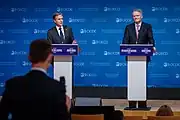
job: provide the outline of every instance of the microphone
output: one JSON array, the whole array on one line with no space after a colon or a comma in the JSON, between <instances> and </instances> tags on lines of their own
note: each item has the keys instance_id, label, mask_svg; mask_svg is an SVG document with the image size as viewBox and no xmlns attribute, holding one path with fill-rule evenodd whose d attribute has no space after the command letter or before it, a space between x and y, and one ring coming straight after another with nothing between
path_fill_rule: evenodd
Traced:
<instances>
[{"instance_id":1,"label":"microphone","mask_svg":"<svg viewBox=\"0 0 180 120\"><path fill-rule=\"evenodd\" d=\"M60 83L64 84L65 86L65 77L64 76L60 76Z\"/></svg>"}]
</instances>

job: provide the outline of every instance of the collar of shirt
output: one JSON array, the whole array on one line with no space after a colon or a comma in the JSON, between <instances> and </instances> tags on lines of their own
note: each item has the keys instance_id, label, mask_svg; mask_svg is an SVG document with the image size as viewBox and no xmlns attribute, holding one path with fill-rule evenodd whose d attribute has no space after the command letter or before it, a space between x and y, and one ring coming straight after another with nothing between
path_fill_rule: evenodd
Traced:
<instances>
[{"instance_id":1,"label":"collar of shirt","mask_svg":"<svg viewBox=\"0 0 180 120\"><path fill-rule=\"evenodd\" d=\"M63 34L64 37L64 30L63 26L59 27L60 26L56 26L56 28L58 32L59 36L60 34L60 29L59 31L60 27Z\"/></svg>"},{"instance_id":2,"label":"collar of shirt","mask_svg":"<svg viewBox=\"0 0 180 120\"><path fill-rule=\"evenodd\" d=\"M33 67L33 68L30 69L33 70L37 70L45 73L46 74L47 74L46 70L42 69L44 68L37 67Z\"/></svg>"},{"instance_id":3,"label":"collar of shirt","mask_svg":"<svg viewBox=\"0 0 180 120\"><path fill-rule=\"evenodd\" d=\"M139 25L139 29L141 26L142 22L138 23L140 24L137 24L135 22L135 27L137 27L137 25Z\"/></svg>"}]
</instances>

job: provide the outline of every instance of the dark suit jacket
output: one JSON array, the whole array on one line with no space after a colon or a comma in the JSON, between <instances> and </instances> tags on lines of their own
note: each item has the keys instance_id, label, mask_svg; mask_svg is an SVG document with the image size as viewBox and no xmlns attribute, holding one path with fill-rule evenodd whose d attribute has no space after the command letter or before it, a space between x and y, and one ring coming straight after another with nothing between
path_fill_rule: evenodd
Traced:
<instances>
[{"instance_id":1,"label":"dark suit jacket","mask_svg":"<svg viewBox=\"0 0 180 120\"><path fill-rule=\"evenodd\" d=\"M136 44L136 40L137 42L137 44L153 44L154 48L155 46L155 44L153 36L152 27L150 24L142 22L139 32L138 36L138 40L137 38L136 35L135 23L130 24L126 26L124 34L123 41L122 43L125 44ZM148 56L147 61L150 61L150 57L149 58Z\"/></svg>"},{"instance_id":2,"label":"dark suit jacket","mask_svg":"<svg viewBox=\"0 0 180 120\"><path fill-rule=\"evenodd\" d=\"M65 36L65 41L61 36L60 37L56 28L56 26L48 30L47 34L47 38L50 43L53 44L72 44L72 43L74 39L73 32L72 33L72 28L69 27L65 25L63 25L64 32Z\"/></svg>"},{"instance_id":3,"label":"dark suit jacket","mask_svg":"<svg viewBox=\"0 0 180 120\"><path fill-rule=\"evenodd\" d=\"M12 115L12 119L15 120L64 120L68 120L68 115L67 108L65 103L66 99L65 92L65 85L57 81L52 79L42 72L37 70L33 70L28 73L24 76L22 76L16 77L11 79L6 82L6 86L2 99L0 103L0 120L8 120L8 114L11 113Z\"/></svg>"}]
</instances>

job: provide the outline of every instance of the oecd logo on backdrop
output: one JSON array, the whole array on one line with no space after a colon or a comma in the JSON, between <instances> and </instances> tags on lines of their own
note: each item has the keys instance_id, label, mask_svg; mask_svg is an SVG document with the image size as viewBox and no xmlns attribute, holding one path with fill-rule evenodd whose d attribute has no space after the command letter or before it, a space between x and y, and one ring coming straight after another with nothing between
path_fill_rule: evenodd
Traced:
<instances>
[{"instance_id":1,"label":"oecd logo on backdrop","mask_svg":"<svg viewBox=\"0 0 180 120\"><path fill-rule=\"evenodd\" d=\"M176 34L180 34L180 29L176 29Z\"/></svg>"},{"instance_id":2,"label":"oecd logo on backdrop","mask_svg":"<svg viewBox=\"0 0 180 120\"><path fill-rule=\"evenodd\" d=\"M57 12L61 12L64 11L65 13L65 11L69 12L73 11L73 8L65 8L57 7Z\"/></svg>"},{"instance_id":3,"label":"oecd logo on backdrop","mask_svg":"<svg viewBox=\"0 0 180 120\"><path fill-rule=\"evenodd\" d=\"M26 12L27 10L27 8L11 8L10 11L13 12Z\"/></svg>"},{"instance_id":4,"label":"oecd logo on backdrop","mask_svg":"<svg viewBox=\"0 0 180 120\"><path fill-rule=\"evenodd\" d=\"M180 74L176 74L175 76L177 80L178 79L180 78Z\"/></svg>"},{"instance_id":5,"label":"oecd logo on backdrop","mask_svg":"<svg viewBox=\"0 0 180 120\"><path fill-rule=\"evenodd\" d=\"M132 19L130 18L116 18L116 23L128 23L132 22Z\"/></svg>"},{"instance_id":6,"label":"oecd logo on backdrop","mask_svg":"<svg viewBox=\"0 0 180 120\"><path fill-rule=\"evenodd\" d=\"M180 67L180 63L170 63L166 62L162 65L165 67Z\"/></svg>"},{"instance_id":7,"label":"oecd logo on backdrop","mask_svg":"<svg viewBox=\"0 0 180 120\"><path fill-rule=\"evenodd\" d=\"M128 65L124 62L116 62L115 66L118 67L126 67Z\"/></svg>"},{"instance_id":8,"label":"oecd logo on backdrop","mask_svg":"<svg viewBox=\"0 0 180 120\"><path fill-rule=\"evenodd\" d=\"M122 9L119 7L104 7L104 11L106 12L110 11L114 12L118 12Z\"/></svg>"},{"instance_id":9,"label":"oecd logo on backdrop","mask_svg":"<svg viewBox=\"0 0 180 120\"><path fill-rule=\"evenodd\" d=\"M80 73L80 77L82 78L87 77L97 77L97 74L95 73Z\"/></svg>"},{"instance_id":10,"label":"oecd logo on backdrop","mask_svg":"<svg viewBox=\"0 0 180 120\"><path fill-rule=\"evenodd\" d=\"M24 51L17 51L13 50L12 52L11 50L11 54L12 56L16 55L17 56L22 55L26 55L28 53Z\"/></svg>"},{"instance_id":11,"label":"oecd logo on backdrop","mask_svg":"<svg viewBox=\"0 0 180 120\"><path fill-rule=\"evenodd\" d=\"M120 52L114 52L104 51L104 56L113 55L113 56L120 55Z\"/></svg>"},{"instance_id":12,"label":"oecd logo on backdrop","mask_svg":"<svg viewBox=\"0 0 180 120\"><path fill-rule=\"evenodd\" d=\"M108 40L92 40L92 43L93 45L98 44L105 44L103 45L108 44Z\"/></svg>"},{"instance_id":13,"label":"oecd logo on backdrop","mask_svg":"<svg viewBox=\"0 0 180 120\"><path fill-rule=\"evenodd\" d=\"M46 34L48 30L46 30L34 29L33 33L36 34Z\"/></svg>"},{"instance_id":14,"label":"oecd logo on backdrop","mask_svg":"<svg viewBox=\"0 0 180 120\"><path fill-rule=\"evenodd\" d=\"M14 40L0 40L0 45L11 45L16 43L16 41Z\"/></svg>"},{"instance_id":15,"label":"oecd logo on backdrop","mask_svg":"<svg viewBox=\"0 0 180 120\"><path fill-rule=\"evenodd\" d=\"M83 34L95 34L96 33L96 29L80 29L80 33Z\"/></svg>"},{"instance_id":16,"label":"oecd logo on backdrop","mask_svg":"<svg viewBox=\"0 0 180 120\"><path fill-rule=\"evenodd\" d=\"M38 19L26 18L22 18L22 23L38 23L39 22Z\"/></svg>"},{"instance_id":17,"label":"oecd logo on backdrop","mask_svg":"<svg viewBox=\"0 0 180 120\"><path fill-rule=\"evenodd\" d=\"M27 61L22 61L22 66L26 67L27 66L31 66L31 63Z\"/></svg>"},{"instance_id":18,"label":"oecd logo on backdrop","mask_svg":"<svg viewBox=\"0 0 180 120\"><path fill-rule=\"evenodd\" d=\"M160 12L164 11L168 11L168 8L166 7L152 7L152 10L153 12L158 11L162 11Z\"/></svg>"},{"instance_id":19,"label":"oecd logo on backdrop","mask_svg":"<svg viewBox=\"0 0 180 120\"><path fill-rule=\"evenodd\" d=\"M86 21L86 19L81 18L77 19L79 18L69 18L69 23L82 23Z\"/></svg>"},{"instance_id":20,"label":"oecd logo on backdrop","mask_svg":"<svg viewBox=\"0 0 180 120\"><path fill-rule=\"evenodd\" d=\"M153 54L153 55L158 56L168 56L170 54L167 52L156 52L154 53Z\"/></svg>"},{"instance_id":21,"label":"oecd logo on backdrop","mask_svg":"<svg viewBox=\"0 0 180 120\"><path fill-rule=\"evenodd\" d=\"M164 23L169 23L167 22L175 23L179 23L180 22L180 18L164 18Z\"/></svg>"}]
</instances>

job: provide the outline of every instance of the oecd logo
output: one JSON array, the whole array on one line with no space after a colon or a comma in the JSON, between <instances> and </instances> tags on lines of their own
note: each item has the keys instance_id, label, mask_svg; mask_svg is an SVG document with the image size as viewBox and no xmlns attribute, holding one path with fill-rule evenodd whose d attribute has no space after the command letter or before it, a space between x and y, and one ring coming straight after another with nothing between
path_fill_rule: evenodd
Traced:
<instances>
[{"instance_id":1,"label":"oecd logo","mask_svg":"<svg viewBox=\"0 0 180 120\"><path fill-rule=\"evenodd\" d=\"M32 19L22 18L22 23L38 23L38 19Z\"/></svg>"},{"instance_id":2,"label":"oecd logo","mask_svg":"<svg viewBox=\"0 0 180 120\"><path fill-rule=\"evenodd\" d=\"M132 19L130 18L116 18L116 23L128 23L132 22Z\"/></svg>"},{"instance_id":3,"label":"oecd logo","mask_svg":"<svg viewBox=\"0 0 180 120\"><path fill-rule=\"evenodd\" d=\"M67 49L67 53L68 52L71 54L76 52L76 49L72 48Z\"/></svg>"},{"instance_id":4,"label":"oecd logo","mask_svg":"<svg viewBox=\"0 0 180 120\"><path fill-rule=\"evenodd\" d=\"M64 51L62 49L54 48L52 50L53 53L62 52Z\"/></svg>"},{"instance_id":5,"label":"oecd logo","mask_svg":"<svg viewBox=\"0 0 180 120\"><path fill-rule=\"evenodd\" d=\"M168 8L166 7L152 7L152 10L153 12L158 11L162 11L160 12L164 11L168 11Z\"/></svg>"},{"instance_id":6,"label":"oecd logo","mask_svg":"<svg viewBox=\"0 0 180 120\"><path fill-rule=\"evenodd\" d=\"M69 18L69 23L80 23L85 22L85 19L81 19Z\"/></svg>"},{"instance_id":7,"label":"oecd logo","mask_svg":"<svg viewBox=\"0 0 180 120\"><path fill-rule=\"evenodd\" d=\"M105 44L103 45L108 44L108 40L92 40L92 43L93 45L98 44Z\"/></svg>"},{"instance_id":8,"label":"oecd logo","mask_svg":"<svg viewBox=\"0 0 180 120\"><path fill-rule=\"evenodd\" d=\"M80 29L80 33L83 34L92 34L96 33L96 29Z\"/></svg>"},{"instance_id":9,"label":"oecd logo","mask_svg":"<svg viewBox=\"0 0 180 120\"><path fill-rule=\"evenodd\" d=\"M116 11L116 12L121 10L121 8L117 7L118 8L112 7L114 8L108 7L104 7L104 11L106 12L111 11Z\"/></svg>"},{"instance_id":10,"label":"oecd logo","mask_svg":"<svg viewBox=\"0 0 180 120\"><path fill-rule=\"evenodd\" d=\"M169 22L174 23L179 23L180 22L180 18L164 18L164 22L167 23Z\"/></svg>"},{"instance_id":11,"label":"oecd logo","mask_svg":"<svg viewBox=\"0 0 180 120\"><path fill-rule=\"evenodd\" d=\"M46 34L48 30L44 30L34 29L33 33L36 34Z\"/></svg>"},{"instance_id":12,"label":"oecd logo","mask_svg":"<svg viewBox=\"0 0 180 120\"><path fill-rule=\"evenodd\" d=\"M73 11L73 8L65 8L57 7L57 11L59 12L64 11L70 12Z\"/></svg>"},{"instance_id":13,"label":"oecd logo","mask_svg":"<svg viewBox=\"0 0 180 120\"><path fill-rule=\"evenodd\" d=\"M176 74L175 76L177 80L178 79L180 78L180 74Z\"/></svg>"},{"instance_id":14,"label":"oecd logo","mask_svg":"<svg viewBox=\"0 0 180 120\"><path fill-rule=\"evenodd\" d=\"M11 10L9 11L14 12L26 12L27 10L27 8L11 8Z\"/></svg>"},{"instance_id":15,"label":"oecd logo","mask_svg":"<svg viewBox=\"0 0 180 120\"><path fill-rule=\"evenodd\" d=\"M22 61L22 66L26 67L27 66L31 66L31 63L27 61Z\"/></svg>"},{"instance_id":16,"label":"oecd logo","mask_svg":"<svg viewBox=\"0 0 180 120\"><path fill-rule=\"evenodd\" d=\"M180 34L180 29L176 29L176 34Z\"/></svg>"},{"instance_id":17,"label":"oecd logo","mask_svg":"<svg viewBox=\"0 0 180 120\"><path fill-rule=\"evenodd\" d=\"M18 51L12 50L11 53L12 56L17 55L15 56L25 55L28 53L25 51Z\"/></svg>"},{"instance_id":18,"label":"oecd logo","mask_svg":"<svg viewBox=\"0 0 180 120\"><path fill-rule=\"evenodd\" d=\"M166 67L175 67L173 68L177 67L180 67L180 63L169 63L165 62L163 66Z\"/></svg>"}]
</instances>

